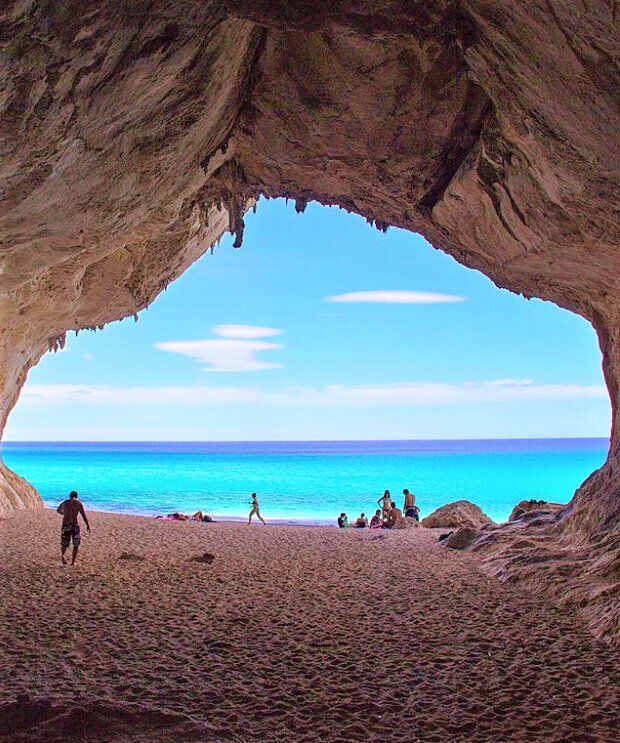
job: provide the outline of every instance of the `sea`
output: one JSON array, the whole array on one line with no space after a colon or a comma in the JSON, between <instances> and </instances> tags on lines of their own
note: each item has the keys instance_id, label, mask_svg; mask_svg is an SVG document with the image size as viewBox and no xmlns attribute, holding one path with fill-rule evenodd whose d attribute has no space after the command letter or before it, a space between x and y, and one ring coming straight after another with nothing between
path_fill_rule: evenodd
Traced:
<instances>
[{"instance_id":1,"label":"sea","mask_svg":"<svg viewBox=\"0 0 620 743\"><path fill-rule=\"evenodd\" d=\"M219 519L242 519L248 514L251 493L257 492L263 516L269 521L313 524L334 524L341 511L355 518L361 513L372 515L384 490L388 488L401 507L403 487L414 493L422 516L451 501L466 499L475 503L496 522L505 521L516 502L532 498L566 503L583 480L605 461L609 439L560 439L368 441L210 442L4 442L1 455L6 464L36 487L47 506L56 506L74 488L89 509L155 516L178 511L191 514L199 509Z\"/></svg>"}]
</instances>

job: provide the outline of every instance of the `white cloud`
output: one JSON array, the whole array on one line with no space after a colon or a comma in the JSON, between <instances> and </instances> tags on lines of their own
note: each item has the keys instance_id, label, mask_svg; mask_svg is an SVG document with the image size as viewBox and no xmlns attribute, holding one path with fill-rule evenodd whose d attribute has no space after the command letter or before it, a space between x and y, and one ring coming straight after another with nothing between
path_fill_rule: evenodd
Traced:
<instances>
[{"instance_id":1,"label":"white cloud","mask_svg":"<svg viewBox=\"0 0 620 743\"><path fill-rule=\"evenodd\" d=\"M327 297L324 301L335 303L371 303L394 304L431 304L452 303L465 301L464 297L455 295L436 293L406 290L373 290L371 291L361 291L344 293Z\"/></svg>"},{"instance_id":2,"label":"white cloud","mask_svg":"<svg viewBox=\"0 0 620 743\"><path fill-rule=\"evenodd\" d=\"M223 325L218 325L213 328L213 334L223 338L240 339L256 339L281 335L283 331L277 328L243 325L225 324Z\"/></svg>"},{"instance_id":3,"label":"white cloud","mask_svg":"<svg viewBox=\"0 0 620 743\"><path fill-rule=\"evenodd\" d=\"M168 386L150 387L146 386L124 387L115 387L103 385L53 384L27 384L24 388L20 399L25 402L47 404L61 403L82 404L137 404L188 403L192 404L205 403L258 402L259 394L254 388L228 386L220 387L203 385L191 386Z\"/></svg>"},{"instance_id":4,"label":"white cloud","mask_svg":"<svg viewBox=\"0 0 620 743\"><path fill-rule=\"evenodd\" d=\"M186 356L205 364L205 370L211 372L245 372L279 368L282 364L264 361L256 357L257 352L279 349L280 345L274 343L262 341L223 339L214 339L212 340L180 341L163 342L155 344L155 348L161 350Z\"/></svg>"},{"instance_id":5,"label":"white cloud","mask_svg":"<svg viewBox=\"0 0 620 743\"><path fill-rule=\"evenodd\" d=\"M22 401L32 404L54 404L58 403L85 404L218 404L237 403L288 406L346 406L350 407L385 406L437 406L455 404L475 404L569 400L603 398L608 395L603 385L537 384L530 380L514 380L506 379L483 382L470 382L459 384L445 384L429 382L406 382L393 384L348 386L336 385L322 388L286 387L270 390L257 387L233 386L171 386L153 387L139 386L122 388L100 385L48 384L27 384L22 393Z\"/></svg>"},{"instance_id":6,"label":"white cloud","mask_svg":"<svg viewBox=\"0 0 620 743\"><path fill-rule=\"evenodd\" d=\"M603 385L534 384L533 380L517 380L505 379L485 382L469 382L457 385L426 382L413 382L368 386L334 386L326 388L328 393L344 402L351 402L362 404L406 405L410 406L473 403L497 403L517 401L585 399L605 397L607 393Z\"/></svg>"},{"instance_id":7,"label":"white cloud","mask_svg":"<svg viewBox=\"0 0 620 743\"><path fill-rule=\"evenodd\" d=\"M260 360L257 356L259 352L281 349L281 345L257 339L280 335L284 332L280 329L267 327L242 325L216 325L211 331L220 338L190 341L170 341L157 343L153 346L157 349L186 356L205 364L205 370L211 372L244 372L280 368L282 364Z\"/></svg>"}]
</instances>

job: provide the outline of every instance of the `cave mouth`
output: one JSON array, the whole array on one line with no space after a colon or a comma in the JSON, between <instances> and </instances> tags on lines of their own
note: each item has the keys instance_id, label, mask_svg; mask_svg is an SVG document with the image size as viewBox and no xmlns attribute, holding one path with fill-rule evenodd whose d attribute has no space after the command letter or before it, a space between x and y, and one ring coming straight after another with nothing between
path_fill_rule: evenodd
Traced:
<instances>
[{"instance_id":1,"label":"cave mouth","mask_svg":"<svg viewBox=\"0 0 620 743\"><path fill-rule=\"evenodd\" d=\"M599 362L595 339L586 322L546 303L530 302L496 288L486 277L453 261L419 236L399 230L377 231L355 215L311 203L303 216L283 200L262 201L248 218L243 249L232 250L230 237L195 263L134 321L106 326L102 333L70 334L62 353L48 355L31 374L5 432L5 441L51 438L60 441L135 440L253 441L262 439L317 440L523 439L582 438L607 401L601 378L589 373ZM603 463L606 452L600 440L580 451L575 442L562 452L559 443L508 446L499 442L469 446L469 466L454 471L444 450L445 480L425 460L415 459L416 489L425 515L448 501L473 500L495 521L505 521L517 502L531 498L566 503L588 473ZM39 465L33 465L31 450L4 444L4 462L38 488L47 503L62 499L67 484L95 496L95 506L113 510L130 506L148 512L213 510L210 503L190 495L204 488L200 477L186 479L177 497L146 503L139 490L158 491L135 467L114 499L98 500L106 472L96 457L90 474L85 446L70 456L51 444ZM347 510L365 508L351 496L372 486L342 469L337 486ZM278 500L271 511L282 517L334 520L330 511L296 513ZM234 505L220 499L218 515L241 516ZM241 476L222 484L239 493L250 486ZM301 470L287 478L291 501L299 502L290 480L308 476ZM494 453L506 469L503 475L490 465ZM564 470L552 466L551 457L564 457ZM104 445L96 451L99 459L115 448ZM522 467L511 467L510 458L523 457ZM388 483L399 474L387 470L383 475ZM321 470L316 472L315 487L320 489ZM299 427L305 419L312 419L311 428ZM264 492L269 483L251 486ZM391 453L406 455L401 445ZM311 487L302 494L312 501Z\"/></svg>"},{"instance_id":2,"label":"cave mouth","mask_svg":"<svg viewBox=\"0 0 620 743\"><path fill-rule=\"evenodd\" d=\"M526 542L504 533L488 548L498 574L544 586L584 610L600 633L618 625L613 563L620 543L620 288L618 276L618 184L616 10L609 2L590 3L587 14L567 3L399 3L337 1L317 12L305 2L189 3L124 4L92 10L70 0L62 4L11 3L2 11L3 65L0 77L2 173L0 308L0 435L30 370L48 349L61 346L68 331L96 327L140 312L229 228L240 242L247 205L260 196L293 198L300 209L313 200L362 214L382 229L390 225L421 233L434 245L513 292L548 300L589 320L597 331L612 411L611 442L607 463L588 478L554 523L529 528ZM0 512L39 504L37 492L3 465L0 469Z\"/></svg>"}]
</instances>

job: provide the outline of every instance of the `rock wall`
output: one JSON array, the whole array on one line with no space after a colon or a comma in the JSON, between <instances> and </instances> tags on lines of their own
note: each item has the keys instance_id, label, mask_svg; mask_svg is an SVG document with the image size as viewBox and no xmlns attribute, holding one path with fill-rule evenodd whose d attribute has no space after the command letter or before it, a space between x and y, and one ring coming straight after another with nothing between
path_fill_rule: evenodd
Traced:
<instances>
[{"instance_id":1,"label":"rock wall","mask_svg":"<svg viewBox=\"0 0 620 743\"><path fill-rule=\"evenodd\" d=\"M488 275L499 286L552 301L589 319L598 331L613 409L612 442L608 463L588 480L546 535L564 556L582 554L571 571L549 570L547 585L560 586L588 574L598 583L617 572L620 500L620 327L618 253L618 15L615 3L598 0L469 0L333 0L309 4L300 0L120 0L114 4L100 0L6 1L0 8L0 189L0 433L30 368L68 333L138 313L228 228L242 241L244 208L260 195L295 198L299 211L312 199L360 213L381 229L394 225L423 233L435 246ZM36 494L4 467L0 471L0 511L37 503ZM528 577L523 557L495 544L487 548L496 571ZM617 611L617 592L596 600Z\"/></svg>"}]
</instances>

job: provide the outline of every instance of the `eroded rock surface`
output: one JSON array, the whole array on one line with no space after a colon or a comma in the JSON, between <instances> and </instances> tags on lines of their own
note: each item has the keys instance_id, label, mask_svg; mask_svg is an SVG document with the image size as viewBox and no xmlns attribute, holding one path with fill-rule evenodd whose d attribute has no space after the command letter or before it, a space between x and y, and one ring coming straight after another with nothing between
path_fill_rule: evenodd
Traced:
<instances>
[{"instance_id":1,"label":"eroded rock surface","mask_svg":"<svg viewBox=\"0 0 620 743\"><path fill-rule=\"evenodd\" d=\"M513 508L509 517L509 521L511 521L525 517L534 518L539 514L551 514L560 512L565 507L561 504L553 503L541 500L530 499L521 501Z\"/></svg>"},{"instance_id":2,"label":"eroded rock surface","mask_svg":"<svg viewBox=\"0 0 620 743\"><path fill-rule=\"evenodd\" d=\"M480 539L482 533L479 529L467 526L463 526L452 532L443 540L441 542L442 546L458 550L467 550Z\"/></svg>"},{"instance_id":3,"label":"eroded rock surface","mask_svg":"<svg viewBox=\"0 0 620 743\"><path fill-rule=\"evenodd\" d=\"M432 513L421 521L422 526L429 528L450 528L457 529L461 527L469 527L474 529L478 529L488 524L493 524L492 520L476 505L466 500L460 500L445 505L437 509Z\"/></svg>"},{"instance_id":4,"label":"eroded rock surface","mask_svg":"<svg viewBox=\"0 0 620 743\"><path fill-rule=\"evenodd\" d=\"M618 76L618 14L615 3L599 0L449 1L339 0L312 4L300 1L89 0L35 3L9 0L0 8L0 321L0 433L30 369L47 349L62 345L66 333L135 315L230 228L241 243L245 205L260 195L293 197L300 211L312 199L361 213L381 229L394 225L419 232L462 263L482 270L499 286L552 301L591 320L599 335L606 379L612 402L612 444L607 464L587 480L558 520L532 529L532 546L519 551L510 547L515 529L499 530L503 539L487 544L485 553L500 576L529 580L584 608L597 630L609 633L618 614L618 561L620 557L620 358ZM0 511L38 503L33 490L2 466ZM597 617L611 616L603 628Z\"/></svg>"}]
</instances>

